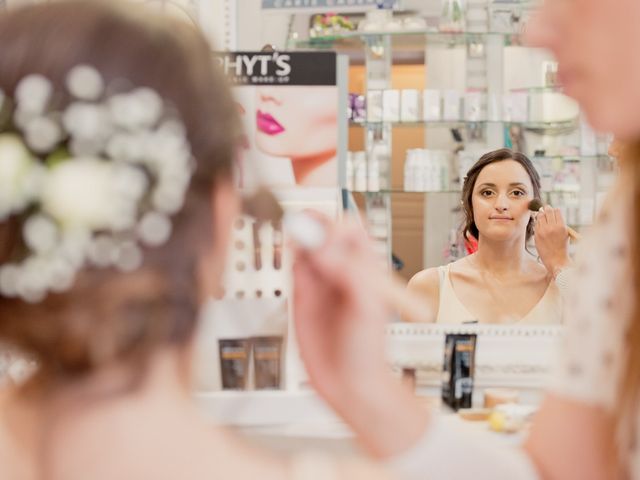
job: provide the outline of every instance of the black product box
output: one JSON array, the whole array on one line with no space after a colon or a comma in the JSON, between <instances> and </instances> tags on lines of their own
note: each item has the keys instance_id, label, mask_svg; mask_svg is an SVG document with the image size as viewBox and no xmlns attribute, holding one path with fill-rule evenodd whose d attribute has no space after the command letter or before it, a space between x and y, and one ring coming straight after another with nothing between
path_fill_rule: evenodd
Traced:
<instances>
[{"instance_id":1,"label":"black product box","mask_svg":"<svg viewBox=\"0 0 640 480\"><path fill-rule=\"evenodd\" d=\"M475 356L477 334L447 334L445 340L445 346L442 379L442 401L456 411L462 408L471 408L474 382Z\"/></svg>"}]
</instances>

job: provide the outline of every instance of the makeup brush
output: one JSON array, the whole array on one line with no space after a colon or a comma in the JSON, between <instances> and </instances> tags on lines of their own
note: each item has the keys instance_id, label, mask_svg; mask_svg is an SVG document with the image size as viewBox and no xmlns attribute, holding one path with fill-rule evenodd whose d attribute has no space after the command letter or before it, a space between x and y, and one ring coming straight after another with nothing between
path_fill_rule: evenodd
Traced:
<instances>
[{"instance_id":1,"label":"makeup brush","mask_svg":"<svg viewBox=\"0 0 640 480\"><path fill-rule=\"evenodd\" d=\"M530 201L528 207L530 211L538 212L542 210L543 206L542 202L538 199L534 199ZM582 236L577 232L573 228L567 227L568 231L568 235L572 240L577 241L581 240Z\"/></svg>"},{"instance_id":2,"label":"makeup brush","mask_svg":"<svg viewBox=\"0 0 640 480\"><path fill-rule=\"evenodd\" d=\"M267 188L263 186L258 188L252 193L246 196L242 200L242 212L254 218L258 223L267 222L278 222L282 219L284 212L279 202L273 193Z\"/></svg>"}]
</instances>

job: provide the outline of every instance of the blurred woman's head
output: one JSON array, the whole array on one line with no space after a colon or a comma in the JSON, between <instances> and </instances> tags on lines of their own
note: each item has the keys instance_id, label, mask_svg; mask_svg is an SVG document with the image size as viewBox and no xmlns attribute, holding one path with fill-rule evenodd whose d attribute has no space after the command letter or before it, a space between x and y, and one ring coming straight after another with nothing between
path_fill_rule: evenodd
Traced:
<instances>
[{"instance_id":1,"label":"blurred woman's head","mask_svg":"<svg viewBox=\"0 0 640 480\"><path fill-rule=\"evenodd\" d=\"M640 45L640 3L636 0L546 0L527 28L529 43L552 51L559 63L558 76L567 94L577 100L592 125L598 130L615 134L616 141L609 153L617 157L624 168L624 186L619 192L630 195L634 213L629 233L632 245L632 268L635 299L640 297L640 247L638 240L640 233L640 127L640 63L635 49ZM633 320L626 334L626 348L627 356L624 376L620 383L620 401L617 407L618 429L625 430L630 424L627 415L636 414L640 395L640 303L636 300L632 316Z\"/></svg>"},{"instance_id":2,"label":"blurred woman's head","mask_svg":"<svg viewBox=\"0 0 640 480\"><path fill-rule=\"evenodd\" d=\"M0 16L0 90L11 100L21 79L37 73L50 81L59 112L72 100L65 86L70 70L79 65L90 65L101 75L107 89L128 90L144 87L154 90L184 126L194 163L193 174L180 211L171 217L173 233L166 243L156 248L144 249L142 267L127 274L112 268L81 268L71 288L60 293L48 293L42 302L28 303L19 298L0 295L0 340L17 345L41 361L41 377L51 380L70 378L89 373L99 366L111 362L130 359L143 360L160 345L185 345L193 334L198 303L196 281L201 259L214 248L217 256L223 256L236 203L231 177L238 123L230 92L222 76L214 67L207 42L192 26L177 20L155 15L134 5L115 2L88 2L76 0L46 3L8 11ZM0 266L21 262L28 253L22 228L35 207L14 213L0 223ZM51 167L52 156L36 160ZM140 210L146 208L141 199Z\"/></svg>"},{"instance_id":3,"label":"blurred woman's head","mask_svg":"<svg viewBox=\"0 0 640 480\"><path fill-rule=\"evenodd\" d=\"M577 100L586 114L590 123L599 130L613 133L622 140L635 140L640 134L640 109L636 108L640 103L640 63L634 59L635 49L640 43L640 3L636 0L546 0L542 8L533 18L527 26L528 39L531 44L551 50L559 62L558 77L566 93Z\"/></svg>"},{"instance_id":4,"label":"blurred woman's head","mask_svg":"<svg viewBox=\"0 0 640 480\"><path fill-rule=\"evenodd\" d=\"M531 161L524 155L505 148L486 153L469 170L464 181L462 196L464 219L463 232L465 236L471 235L479 240L509 241L523 237L527 242L533 234L533 217L527 206L532 199L540 199L540 178Z\"/></svg>"}]
</instances>

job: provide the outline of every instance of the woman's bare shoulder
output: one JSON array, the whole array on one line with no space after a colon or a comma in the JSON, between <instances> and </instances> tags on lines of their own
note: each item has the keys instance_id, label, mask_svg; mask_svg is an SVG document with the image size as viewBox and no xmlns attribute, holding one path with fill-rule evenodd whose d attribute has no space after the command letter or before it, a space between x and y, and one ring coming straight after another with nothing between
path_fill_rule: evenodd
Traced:
<instances>
[{"instance_id":1,"label":"woman's bare shoulder","mask_svg":"<svg viewBox=\"0 0 640 480\"><path fill-rule=\"evenodd\" d=\"M412 291L423 294L428 293L439 293L439 285L440 281L438 267L433 267L421 271L417 273L409 280L407 288Z\"/></svg>"}]
</instances>

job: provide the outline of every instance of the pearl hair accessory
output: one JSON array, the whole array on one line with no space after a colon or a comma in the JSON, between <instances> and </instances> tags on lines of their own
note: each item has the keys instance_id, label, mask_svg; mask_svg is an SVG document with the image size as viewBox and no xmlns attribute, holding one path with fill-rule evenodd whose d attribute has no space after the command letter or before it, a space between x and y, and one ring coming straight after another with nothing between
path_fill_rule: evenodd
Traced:
<instances>
[{"instance_id":1,"label":"pearl hair accessory","mask_svg":"<svg viewBox=\"0 0 640 480\"><path fill-rule=\"evenodd\" d=\"M0 91L0 120L9 111L12 127L0 126L0 223L13 216L22 218L22 238L27 253L20 258L0 265L0 296L20 298L33 303L43 300L49 292L63 292L72 287L77 271L88 265L100 268L114 267L122 271L136 270L142 263L142 246L156 247L165 243L171 235L171 216L182 207L194 166L184 126L154 89L143 87L108 95L108 89L100 73L91 65L79 65L69 70L64 84L72 101L61 111L55 110L56 90L46 77L36 74L26 76L18 83L13 99Z\"/></svg>"}]
</instances>

